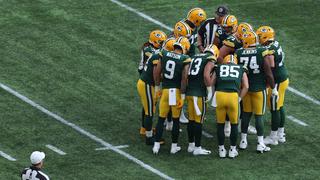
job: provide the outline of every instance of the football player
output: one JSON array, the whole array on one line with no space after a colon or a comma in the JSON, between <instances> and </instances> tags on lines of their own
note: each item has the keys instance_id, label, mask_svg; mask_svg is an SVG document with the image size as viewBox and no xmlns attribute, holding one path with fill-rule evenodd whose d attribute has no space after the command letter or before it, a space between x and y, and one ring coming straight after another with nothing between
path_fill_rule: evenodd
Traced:
<instances>
[{"instance_id":1,"label":"football player","mask_svg":"<svg viewBox=\"0 0 320 180\"><path fill-rule=\"evenodd\" d=\"M148 42L144 43L141 50L141 59L138 67L138 71L140 75L141 75L143 71L147 60L154 52L160 48L161 48L163 42L167 39L167 35L162 31L158 30L154 30L149 34L149 38ZM145 108L142 108L141 123L140 133L141 135L145 135L146 131L145 133L146 130L144 126L144 119L148 112L145 111Z\"/></svg>"},{"instance_id":2,"label":"football player","mask_svg":"<svg viewBox=\"0 0 320 180\"><path fill-rule=\"evenodd\" d=\"M219 148L219 155L222 159L226 157L227 152L224 146L224 141L225 137L224 132L224 128L227 115L231 123L230 148L228 154L229 158L234 158L239 155L236 147L238 132L238 121L240 113L240 102L247 92L249 87L248 80L246 72L246 68L241 65L237 65L237 59L233 55L229 55L224 58L224 63L216 66L212 79L207 79L208 85L210 86L212 81L212 85L215 86L216 94L216 113L217 129L217 133Z\"/></svg>"},{"instance_id":3,"label":"football player","mask_svg":"<svg viewBox=\"0 0 320 180\"><path fill-rule=\"evenodd\" d=\"M204 51L204 53L198 54L192 57L192 62L191 62L188 74L188 84L186 93L187 97L186 96L188 107L189 121L187 126L188 136L189 145L187 151L196 155L207 155L211 154L211 151L202 148L201 146L202 126L206 112L206 101L207 91L206 87L204 83L204 70L207 63L211 62L215 63L217 59L219 51L215 45L209 45Z\"/></svg>"},{"instance_id":4,"label":"football player","mask_svg":"<svg viewBox=\"0 0 320 180\"><path fill-rule=\"evenodd\" d=\"M141 99L141 104L142 102L144 113L145 111L144 118L144 124L146 139L146 144L149 145L153 145L154 141L152 137L153 136L152 127L153 120L153 115L155 112L155 107L156 101L155 96L154 81L155 69L158 63L160 58L159 51L156 51L152 53L152 54L147 60L145 63L143 70L141 73L140 78L137 83L137 89ZM163 44L163 48L161 49L164 49L168 51L172 51L175 40L174 38L168 38Z\"/></svg>"},{"instance_id":5,"label":"football player","mask_svg":"<svg viewBox=\"0 0 320 180\"><path fill-rule=\"evenodd\" d=\"M277 145L279 142L283 143L286 141L285 136L284 129L285 115L285 111L283 106L284 104L285 93L289 83L288 74L284 62L285 55L279 42L275 40L275 31L269 26L262 26L256 31L259 38L260 44L268 48L269 50L274 51L274 56L275 66L273 72L275 82L275 86L279 93L278 99L272 98L271 99L272 89L268 87L268 106L271 112L271 131L270 136L267 136L264 140L265 144Z\"/></svg>"},{"instance_id":6,"label":"football player","mask_svg":"<svg viewBox=\"0 0 320 180\"><path fill-rule=\"evenodd\" d=\"M266 81L272 89L271 97L277 98L278 94L277 88L275 86L274 79L271 68L274 66L274 62L272 54L273 53L266 48L259 45L259 41L258 37L255 32L247 32L242 35L243 48L237 50L236 53L240 65L241 64L248 68L249 91L246 95L242 100L243 106L243 112L241 124L241 136L240 149L247 149L247 131L250 119L253 113L255 117L255 123L257 131L258 141L256 150L261 153L272 150L264 144L263 137L264 130L263 123L263 116L265 112L266 100Z\"/></svg>"},{"instance_id":7,"label":"football player","mask_svg":"<svg viewBox=\"0 0 320 180\"><path fill-rule=\"evenodd\" d=\"M179 128L180 125L179 120L180 113L184 103L187 80L187 76L189 67L191 61L190 57L186 55L190 47L190 41L185 37L179 37L174 44L174 51L170 52L163 49L160 53L161 57L156 69L155 80L155 92L157 95L160 90L160 79L162 73L162 93L159 106L159 117L156 128L155 138L155 142L152 150L154 154L158 154L160 147L160 140L162 136L163 131L164 121L171 109L172 115L173 124L172 133L172 143L170 153L174 154L180 151L181 147L178 146Z\"/></svg>"}]
</instances>

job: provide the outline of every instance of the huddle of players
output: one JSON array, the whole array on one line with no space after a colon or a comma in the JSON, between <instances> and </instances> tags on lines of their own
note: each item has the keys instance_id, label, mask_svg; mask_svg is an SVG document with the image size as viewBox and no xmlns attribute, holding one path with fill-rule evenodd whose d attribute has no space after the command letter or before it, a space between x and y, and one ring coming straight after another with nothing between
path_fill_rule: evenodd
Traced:
<instances>
[{"instance_id":1,"label":"huddle of players","mask_svg":"<svg viewBox=\"0 0 320 180\"><path fill-rule=\"evenodd\" d=\"M219 148L219 156L224 158L227 154L224 144L225 137L224 130L225 123L227 119L231 123L230 146L228 156L233 158L239 155L236 147L238 132L238 123L241 110L241 139L239 149L247 149L247 134L250 117L254 114L257 133L257 152L271 151L267 144L276 145L280 142L285 142L284 124L285 116L283 107L285 92L289 82L286 70L283 63L284 54L280 45L275 39L275 32L270 26L262 26L255 32L249 23L239 23L234 15L226 15L217 18L219 32L216 32L214 44L209 44L204 47L200 42L198 46L200 53L195 55L195 46L197 30L206 19L206 12L200 8L194 8L189 11L187 18L180 21L175 25L173 36L168 38L164 32L157 30L151 32L148 42L143 45L139 70L141 74L137 84L138 92L140 96L144 111L144 118L143 125L146 130L146 144L153 145L152 152L158 155L160 148L160 144L164 127L164 122L170 111L172 115L173 124L172 131L172 141L170 153L175 154L182 149L178 146L179 128L179 117L185 101L187 101L189 122L187 128L189 145L187 151L196 155L208 155L212 152L201 147L202 126L208 103L212 98L212 104L216 109L217 133ZM263 117L267 103L269 105L272 116L272 130L269 137L263 138ZM159 118L154 133L152 129L153 115L159 100Z\"/></svg>"}]
</instances>

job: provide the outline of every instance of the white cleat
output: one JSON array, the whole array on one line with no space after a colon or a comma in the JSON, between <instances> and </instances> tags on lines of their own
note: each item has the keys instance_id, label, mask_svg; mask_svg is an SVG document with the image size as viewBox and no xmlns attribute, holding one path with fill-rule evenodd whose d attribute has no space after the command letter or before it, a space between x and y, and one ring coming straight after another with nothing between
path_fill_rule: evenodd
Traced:
<instances>
[{"instance_id":1,"label":"white cleat","mask_svg":"<svg viewBox=\"0 0 320 180\"><path fill-rule=\"evenodd\" d=\"M225 137L230 137L231 131L231 126L230 121L226 121L224 128L224 131Z\"/></svg>"},{"instance_id":2,"label":"white cleat","mask_svg":"<svg viewBox=\"0 0 320 180\"><path fill-rule=\"evenodd\" d=\"M219 147L219 157L221 158L225 158L227 153L225 148L223 147Z\"/></svg>"},{"instance_id":3,"label":"white cleat","mask_svg":"<svg viewBox=\"0 0 320 180\"><path fill-rule=\"evenodd\" d=\"M172 143L170 152L171 154L175 154L181 150L181 147L177 146L177 144L176 143Z\"/></svg>"},{"instance_id":4,"label":"white cleat","mask_svg":"<svg viewBox=\"0 0 320 180\"><path fill-rule=\"evenodd\" d=\"M189 145L187 151L190 153L194 152L195 148L195 143L193 142L194 143L189 143Z\"/></svg>"},{"instance_id":5,"label":"white cleat","mask_svg":"<svg viewBox=\"0 0 320 180\"><path fill-rule=\"evenodd\" d=\"M253 134L253 135L257 134L257 131L255 127L251 125L249 125L248 128L248 134Z\"/></svg>"},{"instance_id":6,"label":"white cleat","mask_svg":"<svg viewBox=\"0 0 320 180\"><path fill-rule=\"evenodd\" d=\"M258 153L262 153L267 152L271 150L271 148L267 146L263 143L258 143L257 146L257 151Z\"/></svg>"},{"instance_id":7,"label":"white cleat","mask_svg":"<svg viewBox=\"0 0 320 180\"><path fill-rule=\"evenodd\" d=\"M157 155L159 153L160 147L160 143L158 142L154 142L154 145L152 150L153 152L153 154Z\"/></svg>"},{"instance_id":8,"label":"white cleat","mask_svg":"<svg viewBox=\"0 0 320 180\"><path fill-rule=\"evenodd\" d=\"M282 134L278 134L278 142L281 143L285 143L286 142L286 138L284 133Z\"/></svg>"},{"instance_id":9,"label":"white cleat","mask_svg":"<svg viewBox=\"0 0 320 180\"><path fill-rule=\"evenodd\" d=\"M189 120L185 117L183 109L182 109L179 120L181 124L182 122L184 124L189 122Z\"/></svg>"},{"instance_id":10,"label":"white cleat","mask_svg":"<svg viewBox=\"0 0 320 180\"><path fill-rule=\"evenodd\" d=\"M195 147L194 152L193 150L193 155L197 156L198 155L207 155L211 154L211 151L210 150L202 149L201 146L199 147Z\"/></svg>"},{"instance_id":11,"label":"white cleat","mask_svg":"<svg viewBox=\"0 0 320 180\"><path fill-rule=\"evenodd\" d=\"M241 150L245 150L247 148L248 144L246 139L241 139L239 146L239 147Z\"/></svg>"},{"instance_id":12,"label":"white cleat","mask_svg":"<svg viewBox=\"0 0 320 180\"><path fill-rule=\"evenodd\" d=\"M274 137L270 136L266 136L268 137L264 138L264 144L266 145L270 145L268 144L273 145L278 145L278 137L276 136Z\"/></svg>"},{"instance_id":13,"label":"white cleat","mask_svg":"<svg viewBox=\"0 0 320 180\"><path fill-rule=\"evenodd\" d=\"M239 153L238 152L236 149L230 149L228 153L228 156L231 158L236 158L234 157L238 156Z\"/></svg>"},{"instance_id":14,"label":"white cleat","mask_svg":"<svg viewBox=\"0 0 320 180\"><path fill-rule=\"evenodd\" d=\"M173 121L169 122L167 120L166 125L166 130L168 131L172 131L173 125Z\"/></svg>"}]
</instances>

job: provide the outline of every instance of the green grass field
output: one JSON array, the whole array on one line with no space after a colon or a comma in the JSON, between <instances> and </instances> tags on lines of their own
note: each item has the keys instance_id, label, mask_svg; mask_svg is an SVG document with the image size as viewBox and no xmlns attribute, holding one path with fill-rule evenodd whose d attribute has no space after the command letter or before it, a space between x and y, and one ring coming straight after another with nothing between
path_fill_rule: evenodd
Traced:
<instances>
[{"instance_id":1,"label":"green grass field","mask_svg":"<svg viewBox=\"0 0 320 180\"><path fill-rule=\"evenodd\" d=\"M129 144L129 148L120 149L174 179L319 179L320 173L319 116L320 106L291 92L286 93L286 113L305 122L309 126L302 126L287 119L286 124L287 143L273 147L271 152L259 155L255 153L255 136L249 136L249 149L240 153L239 157L233 160L218 158L215 124L213 109L209 109L204 128L206 132L213 134L214 138L203 137L203 146L212 150L213 154L207 157L194 157L186 152L187 144L186 127L182 126L183 131L179 140L183 151L176 155L169 155L170 141L170 134L165 132L167 143L162 147L158 156L152 155L151 147L144 145L144 138L139 135L141 105L136 89L136 83L138 79L137 67L140 56L140 47L147 40L149 32L154 29L161 29L168 33L165 29L110 1L100 0L81 0L75 1L59 0L1 0L0 13L0 82L14 89L47 109L111 144L115 146ZM29 154L35 150L45 151L46 156L44 171L53 179L74 179L78 180L97 179L160 179L162 178L112 150L95 151L103 145L59 122L0 88L0 150L14 157L18 161L10 161L0 156L0 179L20 179L19 175L23 168L29 166ZM218 4L227 4L240 21L246 21L253 24L255 28L266 24L274 27L286 54L286 64L290 77L290 86L318 100L320 99L319 58L318 32L320 28L318 21L320 1L316 0L262 1L194 1L162 0L152 1L122 0L121 2L150 16L169 26L173 26L175 22L185 17L189 9L202 6L207 12L208 16L212 16ZM62 156L46 148L47 143L55 146L68 154ZM269 113L267 113L265 134L269 133Z\"/></svg>"}]
</instances>

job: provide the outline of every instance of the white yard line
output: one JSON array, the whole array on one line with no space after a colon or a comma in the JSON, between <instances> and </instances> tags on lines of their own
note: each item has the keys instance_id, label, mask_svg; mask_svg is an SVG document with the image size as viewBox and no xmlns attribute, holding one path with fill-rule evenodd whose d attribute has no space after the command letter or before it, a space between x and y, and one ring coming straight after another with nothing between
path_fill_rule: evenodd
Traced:
<instances>
[{"instance_id":1,"label":"white yard line","mask_svg":"<svg viewBox=\"0 0 320 180\"><path fill-rule=\"evenodd\" d=\"M173 178L167 175L145 163L131 155L125 152L120 149L115 148L114 146L100 138L85 130L75 124L68 121L64 119L58 115L50 111L38 104L26 97L16 91L5 85L1 83L0 82L0 87L6 91L13 95L32 106L39 110L58 121L63 124L72 128L78 132L88 137L92 140L96 142L101 144L102 146L107 147L111 150L123 156L137 164L144 168L165 179L171 180L175 178Z\"/></svg>"},{"instance_id":2,"label":"white yard line","mask_svg":"<svg viewBox=\"0 0 320 180\"><path fill-rule=\"evenodd\" d=\"M118 146L113 146L118 149L128 148L130 146L128 145L120 145ZM106 147L100 147L102 148L98 148L94 149L97 151L104 150L110 150L110 148Z\"/></svg>"},{"instance_id":3,"label":"white yard line","mask_svg":"<svg viewBox=\"0 0 320 180\"><path fill-rule=\"evenodd\" d=\"M16 161L16 159L7 154L2 151L0 151L0 156L1 156L10 161Z\"/></svg>"},{"instance_id":4,"label":"white yard line","mask_svg":"<svg viewBox=\"0 0 320 180\"><path fill-rule=\"evenodd\" d=\"M132 12L133 12L143 18L153 23L158 25L163 28L170 31L173 31L173 28L170 27L159 21L155 19L150 16L143 13L138 10L131 7L117 0L109 0L112 2ZM313 98L299 91L294 88L290 87L288 87L288 90L293 93L297 95L318 105L320 105L320 101Z\"/></svg>"},{"instance_id":5,"label":"white yard line","mask_svg":"<svg viewBox=\"0 0 320 180\"><path fill-rule=\"evenodd\" d=\"M203 130L202 133L202 135L208 138L213 138L213 135L212 135L208 133Z\"/></svg>"},{"instance_id":6,"label":"white yard line","mask_svg":"<svg viewBox=\"0 0 320 180\"><path fill-rule=\"evenodd\" d=\"M65 155L67 154L58 148L52 145L48 144L47 143L46 147L51 150L55 152L60 155Z\"/></svg>"},{"instance_id":7,"label":"white yard line","mask_svg":"<svg viewBox=\"0 0 320 180\"><path fill-rule=\"evenodd\" d=\"M285 117L287 117L287 118L296 123L303 126L307 126L309 125L304 122L290 115L289 115Z\"/></svg>"}]
</instances>

